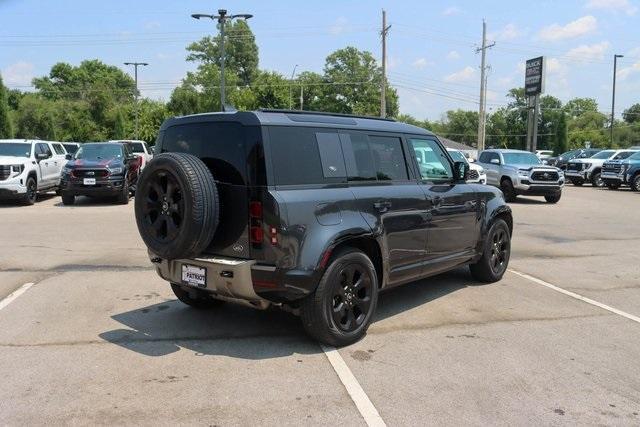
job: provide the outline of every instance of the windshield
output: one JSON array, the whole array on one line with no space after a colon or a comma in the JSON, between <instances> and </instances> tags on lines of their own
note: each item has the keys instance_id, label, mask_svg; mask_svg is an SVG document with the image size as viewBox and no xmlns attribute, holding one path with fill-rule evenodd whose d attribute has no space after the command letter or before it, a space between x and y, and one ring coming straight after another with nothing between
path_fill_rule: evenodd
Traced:
<instances>
[{"instance_id":1,"label":"windshield","mask_svg":"<svg viewBox=\"0 0 640 427\"><path fill-rule=\"evenodd\" d=\"M132 151L135 153L144 153L144 148L142 143L131 143Z\"/></svg>"},{"instance_id":2,"label":"windshield","mask_svg":"<svg viewBox=\"0 0 640 427\"><path fill-rule=\"evenodd\" d=\"M30 157L31 153L31 143L0 143L0 156L21 157Z\"/></svg>"},{"instance_id":3,"label":"windshield","mask_svg":"<svg viewBox=\"0 0 640 427\"><path fill-rule=\"evenodd\" d=\"M74 144L63 144L66 150L69 154L72 154L76 152L78 148L79 147Z\"/></svg>"},{"instance_id":4,"label":"windshield","mask_svg":"<svg viewBox=\"0 0 640 427\"><path fill-rule=\"evenodd\" d=\"M503 153L504 160L505 164L514 164L531 165L535 165L540 164L540 160L535 154L527 152L521 153Z\"/></svg>"},{"instance_id":5,"label":"windshield","mask_svg":"<svg viewBox=\"0 0 640 427\"><path fill-rule=\"evenodd\" d=\"M591 158L596 159L607 159L611 157L615 152L614 150L604 150L606 151L602 151L592 156Z\"/></svg>"},{"instance_id":6,"label":"windshield","mask_svg":"<svg viewBox=\"0 0 640 427\"><path fill-rule=\"evenodd\" d=\"M628 152L622 152L616 155L613 159L616 160L625 159L631 156L635 152L630 152L630 151Z\"/></svg>"},{"instance_id":7,"label":"windshield","mask_svg":"<svg viewBox=\"0 0 640 427\"><path fill-rule=\"evenodd\" d=\"M75 159L99 160L117 158L122 158L122 148L120 145L110 144L88 144L80 147L75 154Z\"/></svg>"},{"instance_id":8,"label":"windshield","mask_svg":"<svg viewBox=\"0 0 640 427\"><path fill-rule=\"evenodd\" d=\"M463 162L467 163L467 161L465 157L462 153L462 152L455 150L447 150L454 161L455 162Z\"/></svg>"},{"instance_id":9,"label":"windshield","mask_svg":"<svg viewBox=\"0 0 640 427\"><path fill-rule=\"evenodd\" d=\"M564 159L569 158L579 151L580 150L572 150L561 154L562 155L558 156Z\"/></svg>"}]
</instances>

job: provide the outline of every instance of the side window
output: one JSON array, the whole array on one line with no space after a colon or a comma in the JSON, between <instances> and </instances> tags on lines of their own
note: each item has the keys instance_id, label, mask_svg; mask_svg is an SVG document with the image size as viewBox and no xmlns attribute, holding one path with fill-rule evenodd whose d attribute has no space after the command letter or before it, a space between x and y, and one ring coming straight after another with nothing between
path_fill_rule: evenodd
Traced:
<instances>
[{"instance_id":1,"label":"side window","mask_svg":"<svg viewBox=\"0 0 640 427\"><path fill-rule=\"evenodd\" d=\"M409 144L414 153L414 157L417 159L420 173L422 179L430 181L449 181L453 179L453 174L452 167L446 155L443 150L435 140L427 139L420 139L410 138Z\"/></svg>"},{"instance_id":2,"label":"side window","mask_svg":"<svg viewBox=\"0 0 640 427\"><path fill-rule=\"evenodd\" d=\"M269 128L271 160L277 185L294 185L336 183L345 182L346 172L338 135L334 133L303 127L278 127Z\"/></svg>"},{"instance_id":3,"label":"side window","mask_svg":"<svg viewBox=\"0 0 640 427\"><path fill-rule=\"evenodd\" d=\"M490 157L491 153L487 152L482 152L479 157L478 162L485 163L490 163Z\"/></svg>"},{"instance_id":4,"label":"side window","mask_svg":"<svg viewBox=\"0 0 640 427\"><path fill-rule=\"evenodd\" d=\"M369 137L361 133L354 132L350 133L341 133L340 135L347 171L348 181L367 181L376 180L376 173L372 154L369 148Z\"/></svg>"},{"instance_id":5,"label":"side window","mask_svg":"<svg viewBox=\"0 0 640 427\"><path fill-rule=\"evenodd\" d=\"M52 144L54 149L55 153L59 155L64 155L65 153L65 151L61 144Z\"/></svg>"},{"instance_id":6,"label":"side window","mask_svg":"<svg viewBox=\"0 0 640 427\"><path fill-rule=\"evenodd\" d=\"M402 149L402 144L400 138L396 137L376 136L370 136L370 148L372 152L374 167L378 180L408 180L408 175L404 155Z\"/></svg>"},{"instance_id":7,"label":"side window","mask_svg":"<svg viewBox=\"0 0 640 427\"><path fill-rule=\"evenodd\" d=\"M43 153L47 155L49 157L53 156L52 155L51 149L50 149L48 144L44 143L38 143L36 147L36 153Z\"/></svg>"}]
</instances>

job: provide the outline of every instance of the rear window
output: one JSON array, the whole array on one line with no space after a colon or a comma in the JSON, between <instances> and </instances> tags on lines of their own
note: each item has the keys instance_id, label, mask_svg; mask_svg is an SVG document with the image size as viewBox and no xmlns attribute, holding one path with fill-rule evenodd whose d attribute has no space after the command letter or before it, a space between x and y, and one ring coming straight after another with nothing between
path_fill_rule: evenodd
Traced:
<instances>
[{"instance_id":1,"label":"rear window","mask_svg":"<svg viewBox=\"0 0 640 427\"><path fill-rule=\"evenodd\" d=\"M166 129L162 141L161 152L179 152L193 154L202 160L209 168L217 181L237 185L247 185L246 175L247 171L247 157L245 153L244 134L242 125L230 122L202 122L171 126Z\"/></svg>"},{"instance_id":2,"label":"rear window","mask_svg":"<svg viewBox=\"0 0 640 427\"><path fill-rule=\"evenodd\" d=\"M137 142L131 142L130 145L134 153L145 153L143 145L143 143Z\"/></svg>"},{"instance_id":3,"label":"rear window","mask_svg":"<svg viewBox=\"0 0 640 427\"><path fill-rule=\"evenodd\" d=\"M65 154L66 154L65 150L61 144L58 144L56 143L51 145L53 146L55 152L60 155Z\"/></svg>"},{"instance_id":4,"label":"rear window","mask_svg":"<svg viewBox=\"0 0 640 427\"><path fill-rule=\"evenodd\" d=\"M408 180L408 175L400 137L390 136L372 136L359 132L340 132L349 181L370 181L379 180L383 181L394 180Z\"/></svg>"}]
</instances>

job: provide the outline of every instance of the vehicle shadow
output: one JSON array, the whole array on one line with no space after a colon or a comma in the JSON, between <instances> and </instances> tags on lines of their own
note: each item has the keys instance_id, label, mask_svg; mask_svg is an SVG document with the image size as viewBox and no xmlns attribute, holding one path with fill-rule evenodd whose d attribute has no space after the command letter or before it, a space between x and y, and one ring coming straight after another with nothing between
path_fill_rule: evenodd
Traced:
<instances>
[{"instance_id":1,"label":"vehicle shadow","mask_svg":"<svg viewBox=\"0 0 640 427\"><path fill-rule=\"evenodd\" d=\"M22 204L20 200L14 199L9 199L5 200L0 200L0 208L22 207L27 205ZM56 193L46 193L42 194L38 194L36 202L33 206L37 206L39 202L40 203L57 197Z\"/></svg>"},{"instance_id":2,"label":"vehicle shadow","mask_svg":"<svg viewBox=\"0 0 640 427\"><path fill-rule=\"evenodd\" d=\"M80 207L89 207L109 205L116 205L117 203L116 198L107 196L97 197L77 196L73 205L64 205L61 200L53 206L65 208ZM130 202L132 201L132 197L130 197Z\"/></svg>"},{"instance_id":3,"label":"vehicle shadow","mask_svg":"<svg viewBox=\"0 0 640 427\"><path fill-rule=\"evenodd\" d=\"M525 204L535 205L539 204L541 205L548 204L544 198L538 199L529 198L521 196L518 196L515 201L511 202L508 203L511 204L520 204L527 205Z\"/></svg>"},{"instance_id":4,"label":"vehicle shadow","mask_svg":"<svg viewBox=\"0 0 640 427\"><path fill-rule=\"evenodd\" d=\"M321 348L306 335L298 317L290 313L277 309L262 311L230 303L211 310L198 310L187 306L176 300L154 304L114 315L113 319L126 327L103 332L98 336L104 340L143 355L155 357L164 356L178 351L182 348L190 350L201 356L213 355L255 360L284 357L296 354L313 354L321 352ZM464 288L479 284L472 279L465 267L438 276L398 287L381 293L374 323L386 319Z\"/></svg>"}]
</instances>

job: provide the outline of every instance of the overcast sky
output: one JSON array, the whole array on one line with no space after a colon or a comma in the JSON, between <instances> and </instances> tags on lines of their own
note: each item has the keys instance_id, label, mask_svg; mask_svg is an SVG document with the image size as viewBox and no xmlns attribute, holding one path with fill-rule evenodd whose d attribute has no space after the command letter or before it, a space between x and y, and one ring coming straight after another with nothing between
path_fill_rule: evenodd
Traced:
<instances>
[{"instance_id":1,"label":"overcast sky","mask_svg":"<svg viewBox=\"0 0 640 427\"><path fill-rule=\"evenodd\" d=\"M482 18L487 19L489 40L497 44L488 52L489 76L488 108L496 108L507 103L504 95L509 88L524 84L524 60L540 55L547 56L547 92L565 100L574 97L594 97L602 111L610 111L613 59L613 52L626 55L618 63L617 112L640 100L640 5L638 0L474 1L377 1L210 1L194 0L176 1L0 0L0 70L7 86L28 89L32 78L46 74L54 63L61 61L77 64L82 60L97 58L107 63L122 66L123 61L147 61L151 65L141 71L140 86L144 95L156 99L166 99L173 88L193 65L184 61L186 44L216 30L212 21L194 21L189 15L196 12L211 13L226 7L230 13L253 13L250 23L256 35L260 54L260 67L290 76L295 65L298 71L308 70L321 72L325 57L334 50L350 45L370 51L379 58L381 9L386 8L388 23L392 25L388 40L388 78L400 93L400 110L420 118L439 119L444 111L455 108L477 109L480 56L474 51L481 41Z\"/></svg>"}]
</instances>

